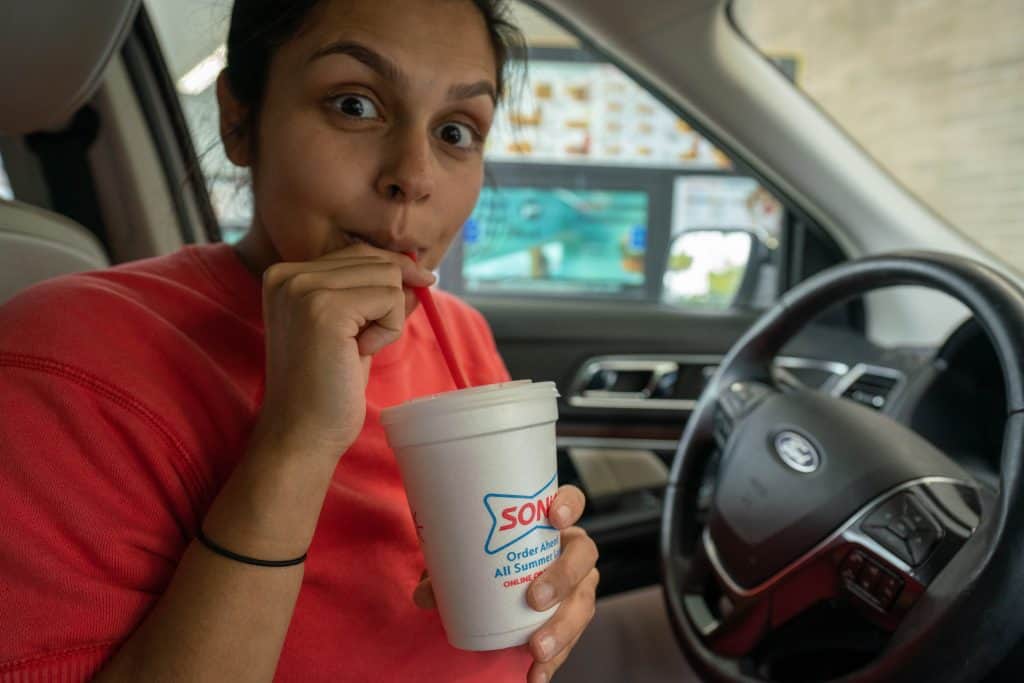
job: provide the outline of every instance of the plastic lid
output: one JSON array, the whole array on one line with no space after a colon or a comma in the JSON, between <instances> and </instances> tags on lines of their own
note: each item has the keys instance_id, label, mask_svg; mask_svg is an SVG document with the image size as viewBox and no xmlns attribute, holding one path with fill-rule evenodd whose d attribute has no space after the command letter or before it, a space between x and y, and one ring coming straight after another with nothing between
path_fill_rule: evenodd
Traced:
<instances>
[{"instance_id":1,"label":"plastic lid","mask_svg":"<svg viewBox=\"0 0 1024 683\"><path fill-rule=\"evenodd\" d=\"M559 396L554 383L549 381L535 383L530 380L517 380L503 383L479 386L417 398L397 406L385 409L381 414L381 423L386 426L391 425L407 420L441 416L484 408L540 399L551 399Z\"/></svg>"}]
</instances>

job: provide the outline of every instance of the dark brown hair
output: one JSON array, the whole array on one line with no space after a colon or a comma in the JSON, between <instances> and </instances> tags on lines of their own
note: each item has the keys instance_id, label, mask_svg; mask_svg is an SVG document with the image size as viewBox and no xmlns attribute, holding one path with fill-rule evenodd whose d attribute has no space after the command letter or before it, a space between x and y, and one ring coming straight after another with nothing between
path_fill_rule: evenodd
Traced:
<instances>
[{"instance_id":1,"label":"dark brown hair","mask_svg":"<svg viewBox=\"0 0 1024 683\"><path fill-rule=\"evenodd\" d=\"M226 75L231 92L250 112L241 127L249 130L253 129L265 93L270 63L276 49L301 31L312 12L324 0L235 0L232 11L227 47ZM497 65L496 83L499 98L503 96L509 77L510 62L513 57L526 58L525 42L522 32L510 19L507 0L471 0L484 18L494 52Z\"/></svg>"}]
</instances>

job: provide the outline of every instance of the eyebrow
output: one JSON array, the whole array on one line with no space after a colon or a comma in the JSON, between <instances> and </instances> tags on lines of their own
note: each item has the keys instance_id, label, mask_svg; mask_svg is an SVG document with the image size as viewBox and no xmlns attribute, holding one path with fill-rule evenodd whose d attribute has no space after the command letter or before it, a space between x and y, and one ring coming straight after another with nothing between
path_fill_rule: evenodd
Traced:
<instances>
[{"instance_id":1,"label":"eyebrow","mask_svg":"<svg viewBox=\"0 0 1024 683\"><path fill-rule=\"evenodd\" d=\"M473 98L482 95L486 95L495 103L497 103L497 98L495 86L492 82L486 80L482 80L475 83L454 85L449 88L447 95L448 100L464 100Z\"/></svg>"},{"instance_id":2,"label":"eyebrow","mask_svg":"<svg viewBox=\"0 0 1024 683\"><path fill-rule=\"evenodd\" d=\"M326 56L338 54L346 55L360 62L388 81L402 87L409 87L409 77L391 60L368 47L357 42L343 40L329 44L319 49L308 59L307 64ZM488 96L493 102L497 102L496 88L490 81L482 80L475 83L452 85L447 91L447 100L462 100L484 95Z\"/></svg>"}]
</instances>

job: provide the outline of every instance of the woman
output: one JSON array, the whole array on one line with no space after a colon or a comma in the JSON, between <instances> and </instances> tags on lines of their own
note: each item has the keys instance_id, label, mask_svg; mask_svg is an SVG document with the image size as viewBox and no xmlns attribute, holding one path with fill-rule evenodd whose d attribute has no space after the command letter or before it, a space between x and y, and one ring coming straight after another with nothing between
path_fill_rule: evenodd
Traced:
<instances>
[{"instance_id":1,"label":"woman","mask_svg":"<svg viewBox=\"0 0 1024 683\"><path fill-rule=\"evenodd\" d=\"M476 202L483 178L483 145L501 92L511 34L500 0L236 0L232 16L227 65L218 82L223 142L231 162L251 170L255 209L251 230L238 246L190 247L172 255L45 283L24 293L0 311L0 509L7 520L0 527L0 620L4 633L0 679L134 681L385 680L548 681L594 614L595 544L574 524L585 503L579 490L565 486L552 504L552 521L563 530L562 555L530 588L527 602L537 610L562 604L526 647L484 653L458 651L446 644L426 579L399 476L378 420L381 408L449 388L437 348L408 288L426 284ZM508 378L482 316L453 298L438 296L469 378L478 385Z\"/></svg>"}]
</instances>

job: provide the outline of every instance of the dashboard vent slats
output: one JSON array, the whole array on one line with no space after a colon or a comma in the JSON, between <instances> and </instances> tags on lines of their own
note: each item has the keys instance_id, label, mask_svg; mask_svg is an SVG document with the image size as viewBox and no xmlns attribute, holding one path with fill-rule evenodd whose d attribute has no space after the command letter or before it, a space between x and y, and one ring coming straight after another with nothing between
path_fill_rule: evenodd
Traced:
<instances>
[{"instance_id":1,"label":"dashboard vent slats","mask_svg":"<svg viewBox=\"0 0 1024 683\"><path fill-rule=\"evenodd\" d=\"M889 396L899 380L897 377L887 376L868 372L864 372L843 391L842 396L850 399L876 410L881 410L885 406Z\"/></svg>"}]
</instances>

